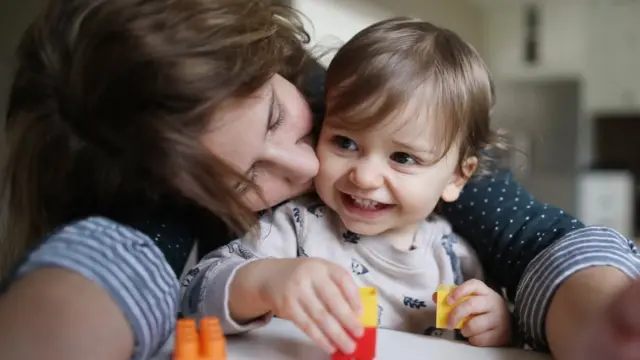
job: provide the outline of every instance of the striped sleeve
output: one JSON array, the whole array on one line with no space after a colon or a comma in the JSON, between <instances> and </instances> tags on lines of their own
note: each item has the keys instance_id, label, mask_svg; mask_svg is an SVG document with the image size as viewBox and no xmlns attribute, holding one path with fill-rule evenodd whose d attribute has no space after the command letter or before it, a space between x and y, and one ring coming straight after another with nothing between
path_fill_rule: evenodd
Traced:
<instances>
[{"instance_id":1,"label":"striped sleeve","mask_svg":"<svg viewBox=\"0 0 640 360\"><path fill-rule=\"evenodd\" d=\"M614 230L602 227L586 227L569 233L551 245L537 256L527 267L517 290L515 305L515 312L519 322L519 327L524 333L527 343L537 350L549 350L545 332L545 319L551 299L560 284L571 275L583 269L594 266L613 266L631 277L640 277L640 257L634 243L630 241Z\"/></svg>"},{"instance_id":2,"label":"striped sleeve","mask_svg":"<svg viewBox=\"0 0 640 360\"><path fill-rule=\"evenodd\" d=\"M27 258L26 262L18 269L18 276L42 267L57 267L76 272L100 285L113 297L129 322L135 337L135 347L132 359L147 359L159 350L171 333L175 325L179 292L178 281L163 255L150 238L135 230L104 218L95 217L86 219L62 228L51 236Z\"/></svg>"}]
</instances>

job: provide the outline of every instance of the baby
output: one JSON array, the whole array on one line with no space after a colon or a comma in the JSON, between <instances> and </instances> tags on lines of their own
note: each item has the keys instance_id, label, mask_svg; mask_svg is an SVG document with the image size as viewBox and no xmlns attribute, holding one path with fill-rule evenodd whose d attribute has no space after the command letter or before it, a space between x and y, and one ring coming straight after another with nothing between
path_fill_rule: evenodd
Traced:
<instances>
[{"instance_id":1,"label":"baby","mask_svg":"<svg viewBox=\"0 0 640 360\"><path fill-rule=\"evenodd\" d=\"M379 296L378 327L424 334L435 333L435 305L432 297L438 284L462 284L448 300L453 303L467 295L474 295L456 307L449 318L450 328L470 315L460 332L473 344L480 346L502 346L511 340L510 314L503 298L482 282L481 266L472 249L453 233L449 222L433 214L439 201L455 202L469 178L484 162L483 154L497 139L489 126L489 114L493 99L492 83L485 65L476 51L452 32L423 21L406 18L395 18L374 24L360 32L339 50L328 69L326 85L327 112L317 147L320 169L315 181L317 195L298 198L281 206L261 220L259 229L210 254L186 278L182 310L185 315L218 316L227 334L246 331L265 324L274 315L291 320L329 353L339 349L348 354L356 348L353 338L361 336L363 330L358 321L359 302L358 286L376 286Z\"/></svg>"}]
</instances>

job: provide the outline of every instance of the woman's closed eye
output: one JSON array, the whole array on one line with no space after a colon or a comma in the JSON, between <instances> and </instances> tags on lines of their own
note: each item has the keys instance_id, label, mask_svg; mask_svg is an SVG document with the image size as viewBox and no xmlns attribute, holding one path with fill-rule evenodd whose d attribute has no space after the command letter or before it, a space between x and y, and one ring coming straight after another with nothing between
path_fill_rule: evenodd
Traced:
<instances>
[{"instance_id":1,"label":"woman's closed eye","mask_svg":"<svg viewBox=\"0 0 640 360\"><path fill-rule=\"evenodd\" d=\"M343 150L353 151L357 151L358 147L356 143L351 139L347 137L339 135L335 135L332 140L335 145L339 148Z\"/></svg>"},{"instance_id":2,"label":"woman's closed eye","mask_svg":"<svg viewBox=\"0 0 640 360\"><path fill-rule=\"evenodd\" d=\"M270 115L270 122L268 128L268 132L273 132L277 130L283 123L285 119L285 112L281 103L274 94L274 99L273 101L272 112Z\"/></svg>"},{"instance_id":3,"label":"woman's closed eye","mask_svg":"<svg viewBox=\"0 0 640 360\"><path fill-rule=\"evenodd\" d=\"M417 158L404 152L396 152L392 154L391 153L390 159L395 162L402 165L415 165L420 163Z\"/></svg>"},{"instance_id":4,"label":"woman's closed eye","mask_svg":"<svg viewBox=\"0 0 640 360\"><path fill-rule=\"evenodd\" d=\"M269 117L269 123L267 129L270 133L277 131L281 127L285 120L285 112L282 105L274 91L271 92L271 101ZM246 172L245 176L251 183L256 184L256 181L261 173L260 172L257 164L253 164L251 168ZM251 185L245 182L240 182L235 186L236 190L239 194L245 194L250 189Z\"/></svg>"}]
</instances>

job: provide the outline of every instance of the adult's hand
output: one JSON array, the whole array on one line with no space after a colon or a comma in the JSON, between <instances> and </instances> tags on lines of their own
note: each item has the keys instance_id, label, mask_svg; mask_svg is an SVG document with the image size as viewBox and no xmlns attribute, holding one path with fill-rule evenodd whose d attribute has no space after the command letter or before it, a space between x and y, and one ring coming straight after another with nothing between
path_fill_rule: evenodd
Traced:
<instances>
[{"instance_id":1,"label":"adult's hand","mask_svg":"<svg viewBox=\"0 0 640 360\"><path fill-rule=\"evenodd\" d=\"M612 357L582 357L582 353L591 355L587 349L585 353L585 347L594 347L602 345L600 337L605 330L605 323L611 323L612 315L607 315L612 307L622 299L622 294L632 281L627 275L613 267L603 266L594 266L580 271L570 276L560 285L552 299L547 313L545 325L548 343L555 360L585 360L589 359L608 360L616 360Z\"/></svg>"},{"instance_id":2,"label":"adult's hand","mask_svg":"<svg viewBox=\"0 0 640 360\"><path fill-rule=\"evenodd\" d=\"M588 324L584 334L577 343L576 347L571 355L570 360L633 360L640 359L640 280L636 280L627 287L612 300L605 310L596 316Z\"/></svg>"}]
</instances>

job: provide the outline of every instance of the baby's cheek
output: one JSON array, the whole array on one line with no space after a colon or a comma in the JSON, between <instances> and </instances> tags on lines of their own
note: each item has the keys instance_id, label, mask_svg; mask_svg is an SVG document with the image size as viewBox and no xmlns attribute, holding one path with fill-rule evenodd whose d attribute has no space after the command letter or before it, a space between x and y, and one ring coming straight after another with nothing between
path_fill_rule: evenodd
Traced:
<instances>
[{"instance_id":1,"label":"baby's cheek","mask_svg":"<svg viewBox=\"0 0 640 360\"><path fill-rule=\"evenodd\" d=\"M435 207L440 197L431 195L423 194L420 197L418 193L416 196L409 197L405 198L405 207L404 205L405 212L410 214L411 218L417 221L424 219L432 213L435 209Z\"/></svg>"}]
</instances>

